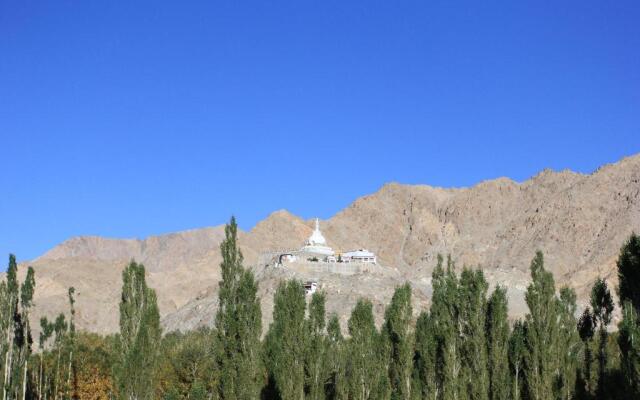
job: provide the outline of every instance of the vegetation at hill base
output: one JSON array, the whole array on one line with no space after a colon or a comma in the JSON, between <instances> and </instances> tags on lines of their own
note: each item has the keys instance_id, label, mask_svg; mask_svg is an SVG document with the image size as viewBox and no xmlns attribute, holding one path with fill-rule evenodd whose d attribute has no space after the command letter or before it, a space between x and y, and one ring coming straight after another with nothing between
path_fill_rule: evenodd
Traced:
<instances>
[{"instance_id":1,"label":"vegetation at hill base","mask_svg":"<svg viewBox=\"0 0 640 400\"><path fill-rule=\"evenodd\" d=\"M273 321L263 338L257 282L252 272L243 266L243 256L237 242L237 225L233 217L227 226L221 248L222 255L219 306L212 328L162 334L155 291L146 285L144 266L133 261L123 270L119 334L108 336L76 331L74 288L68 290L69 312L51 320L42 317L37 344L32 337L29 318L36 286L34 270L29 268L22 283L18 281L16 258L10 255L6 281L0 282L0 372L2 400L128 399L205 400L214 399L344 400L405 399L457 400L640 399L640 237L634 234L621 247L617 263L619 287L612 291L605 280L598 278L593 284L589 306L577 317L576 295L572 288L556 287L553 275L545 268L543 253L537 252L530 263L531 281L524 296L529 311L522 320L508 321L507 289L499 286L491 289L480 269L457 268L452 259L439 257L432 276L433 292L431 305L414 319L411 285L398 286L385 311L382 326L375 326L372 303L363 297L354 307L346 327L341 327L337 316L325 314L326 295L321 291L306 297L301 281L282 281L274 295ZM616 293L622 317L615 332L611 328Z\"/></svg>"}]
</instances>

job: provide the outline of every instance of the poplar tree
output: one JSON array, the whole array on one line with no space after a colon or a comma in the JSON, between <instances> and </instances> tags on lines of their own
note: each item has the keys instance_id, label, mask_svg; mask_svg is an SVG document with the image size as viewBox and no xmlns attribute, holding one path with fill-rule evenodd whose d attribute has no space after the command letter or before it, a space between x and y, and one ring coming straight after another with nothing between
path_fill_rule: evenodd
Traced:
<instances>
[{"instance_id":1,"label":"poplar tree","mask_svg":"<svg viewBox=\"0 0 640 400\"><path fill-rule=\"evenodd\" d=\"M305 384L308 393L307 398L313 400L317 400L324 399L324 385L328 377L326 373L327 339L324 333L326 322L326 315L325 308L326 296L324 292L316 292L312 295L309 307L309 315L306 322L306 334L308 343L305 347Z\"/></svg>"},{"instance_id":2,"label":"poplar tree","mask_svg":"<svg viewBox=\"0 0 640 400\"><path fill-rule=\"evenodd\" d=\"M358 400L388 399L390 395L386 361L388 357L384 341L375 326L372 308L372 303L368 300L360 299L353 310L348 323L350 338L348 342L347 371L349 399Z\"/></svg>"},{"instance_id":3,"label":"poplar tree","mask_svg":"<svg viewBox=\"0 0 640 400\"><path fill-rule=\"evenodd\" d=\"M617 268L619 284L618 293L621 305L628 301L638 314L640 310L640 237L633 232L629 238L622 247L617 262Z\"/></svg>"},{"instance_id":4,"label":"poplar tree","mask_svg":"<svg viewBox=\"0 0 640 400\"><path fill-rule=\"evenodd\" d=\"M21 378L19 378L22 383L22 387L17 389L20 391L22 400L25 400L27 392L27 379L28 363L31 353L33 340L32 339L29 321L29 316L30 310L33 304L33 299L35 288L35 275L33 269L29 266L25 280L21 286L20 295L20 313L16 316L15 320L17 328L20 333L17 336L18 340L16 344L19 350L19 365L21 368Z\"/></svg>"},{"instance_id":5,"label":"poplar tree","mask_svg":"<svg viewBox=\"0 0 640 400\"><path fill-rule=\"evenodd\" d=\"M511 389L511 399L516 400L522 399L522 394L525 390L523 386L524 378L524 360L526 349L526 323L524 323L520 320L517 320L514 324L509 340L508 351L510 371L510 375L512 380Z\"/></svg>"},{"instance_id":6,"label":"poplar tree","mask_svg":"<svg viewBox=\"0 0 640 400\"><path fill-rule=\"evenodd\" d=\"M302 400L305 396L305 359L306 341L305 316L306 306L304 288L300 281L292 280L287 282L282 282L278 287L274 296L273 321L269 329L265 342L269 370L272 375L280 400Z\"/></svg>"},{"instance_id":7,"label":"poplar tree","mask_svg":"<svg viewBox=\"0 0 640 400\"><path fill-rule=\"evenodd\" d=\"M634 233L630 237L621 248L617 262L617 266L619 283L618 292L622 313L622 320L619 325L618 343L621 353L621 365L628 387L629 395L640 396L640 321L639 317L640 311L640 237Z\"/></svg>"},{"instance_id":8,"label":"poplar tree","mask_svg":"<svg viewBox=\"0 0 640 400\"><path fill-rule=\"evenodd\" d=\"M11 311L12 307L11 306L10 293L7 286L7 282L3 281L0 284L0 334L2 335L0 341L0 358L2 362L0 365L0 372L2 375L2 399L4 400L6 396L7 373L9 372L8 363L9 348L11 342L10 331L11 321L10 315L12 315Z\"/></svg>"},{"instance_id":9,"label":"poplar tree","mask_svg":"<svg viewBox=\"0 0 640 400\"><path fill-rule=\"evenodd\" d=\"M621 353L621 362L622 370L627 386L628 395L637 398L640 396L640 319L636 310L628 300L622 307L623 318L619 325L619 332L618 343Z\"/></svg>"},{"instance_id":10,"label":"poplar tree","mask_svg":"<svg viewBox=\"0 0 640 400\"><path fill-rule=\"evenodd\" d=\"M437 400L440 393L437 382L437 377L436 372L439 367L437 360L438 352L438 344L435 330L434 321L429 313L423 311L419 316L416 323L415 334L415 350L413 364L413 385L412 396L414 399Z\"/></svg>"},{"instance_id":11,"label":"poplar tree","mask_svg":"<svg viewBox=\"0 0 640 400\"><path fill-rule=\"evenodd\" d=\"M510 398L511 394L509 388L510 381L508 352L509 348L508 300L507 302L506 289L498 286L494 290L488 302L487 313L487 334L489 377L490 377L489 396L490 400L506 400Z\"/></svg>"},{"instance_id":12,"label":"poplar tree","mask_svg":"<svg viewBox=\"0 0 640 400\"><path fill-rule=\"evenodd\" d=\"M486 331L486 296L488 285L481 270L473 270L464 268L460 277L459 288L460 332L461 338L460 351L462 366L462 378L465 386L466 398L474 400L487 400L489 392L489 382Z\"/></svg>"},{"instance_id":13,"label":"poplar tree","mask_svg":"<svg viewBox=\"0 0 640 400\"><path fill-rule=\"evenodd\" d=\"M0 326L2 333L1 355L4 362L2 366L2 399L24 399L27 391L27 378L28 362L31 352L32 339L29 322L29 313L33 303L33 297L35 289L35 277L34 270L29 266L24 282L20 285L17 278L18 267L15 256L11 254L9 258L9 263L6 276L6 282L0 283Z\"/></svg>"},{"instance_id":14,"label":"poplar tree","mask_svg":"<svg viewBox=\"0 0 640 400\"><path fill-rule=\"evenodd\" d=\"M574 290L570 288L564 287L560 290L559 313L558 359L559 367L559 375L556 381L556 397L567 400L572 399L575 391L580 345L580 339L576 327L577 324L575 316L576 310L576 294Z\"/></svg>"},{"instance_id":15,"label":"poplar tree","mask_svg":"<svg viewBox=\"0 0 640 400\"><path fill-rule=\"evenodd\" d=\"M592 288L590 299L591 305L593 312L594 321L598 327L599 338L598 355L598 380L596 394L598 399L604 399L606 396L606 383L607 353L606 351L608 336L607 328L611 321L612 314L614 307L613 299L606 283L603 279L598 278Z\"/></svg>"},{"instance_id":16,"label":"poplar tree","mask_svg":"<svg viewBox=\"0 0 640 400\"><path fill-rule=\"evenodd\" d=\"M412 316L411 293L411 286L407 283L402 286L396 288L390 304L385 311L385 321L382 329L384 337L388 344L390 353L389 365L388 369L391 388L391 399L409 399L411 396L411 379L413 352L413 346L410 325Z\"/></svg>"},{"instance_id":17,"label":"poplar tree","mask_svg":"<svg viewBox=\"0 0 640 400\"><path fill-rule=\"evenodd\" d=\"M329 318L327 325L327 357L326 368L328 377L325 388L326 398L330 400L347 399L348 395L348 389L347 374L346 370L347 366L346 356L347 350L346 344L342 334L339 320L336 314L332 314Z\"/></svg>"},{"instance_id":18,"label":"poplar tree","mask_svg":"<svg viewBox=\"0 0 640 400\"><path fill-rule=\"evenodd\" d=\"M116 371L116 378L119 398L129 400L145 400L154 398L155 382L154 378L158 355L158 350L161 338L161 332L158 308L155 291L147 286L145 276L145 267L133 261L123 271L123 283L120 307L120 333L118 337L119 362Z\"/></svg>"},{"instance_id":19,"label":"poplar tree","mask_svg":"<svg viewBox=\"0 0 640 400\"><path fill-rule=\"evenodd\" d=\"M9 262L6 277L6 284L4 281L0 290L2 297L2 327L3 331L2 354L4 360L3 369L2 389L3 391L2 400L12 398L15 373L14 366L16 330L14 328L14 319L18 311L19 291L19 286L17 278L17 265L15 257L12 253L9 257Z\"/></svg>"},{"instance_id":20,"label":"poplar tree","mask_svg":"<svg viewBox=\"0 0 640 400\"><path fill-rule=\"evenodd\" d=\"M592 384L591 367L592 361L591 342L595 332L596 323L589 307L586 307L577 324L578 333L583 343L583 365L581 375L581 383L578 388L579 389L578 396L585 397L592 392Z\"/></svg>"},{"instance_id":21,"label":"poplar tree","mask_svg":"<svg viewBox=\"0 0 640 400\"><path fill-rule=\"evenodd\" d=\"M525 341L526 345L525 360L525 373L529 397L532 400L547 400L554 397L554 384L559 369L558 360L558 339L559 331L558 310L559 306L555 291L555 285L553 275L544 269L544 261L542 253L538 251L531 263L531 268L532 283L528 286L525 298L530 312L526 315L526 330Z\"/></svg>"},{"instance_id":22,"label":"poplar tree","mask_svg":"<svg viewBox=\"0 0 640 400\"><path fill-rule=\"evenodd\" d=\"M60 313L53 323L54 341L54 345L56 356L56 361L52 378L53 392L52 392L54 400L56 400L60 389L59 384L62 379L61 366L60 366L62 359L64 345L67 334L68 325L64 314ZM118 367L116 364L115 368L117 371Z\"/></svg>"},{"instance_id":23,"label":"poplar tree","mask_svg":"<svg viewBox=\"0 0 640 400\"><path fill-rule=\"evenodd\" d=\"M38 397L41 398L44 392L48 391L48 384L44 381L45 377L44 364L44 356L46 349L46 344L52 335L54 328L54 324L48 321L47 317L41 317L40 323L41 331L39 337L39 347L40 353L39 357L40 361L39 369L39 373L37 389Z\"/></svg>"},{"instance_id":24,"label":"poplar tree","mask_svg":"<svg viewBox=\"0 0 640 400\"><path fill-rule=\"evenodd\" d=\"M221 372L218 393L221 398L229 400L252 400L258 398L262 384L262 368L260 362L261 309L257 293L258 287L252 272L244 269L242 253L237 242L237 227L236 220L232 217L230 222L225 228L225 238L220 246L222 257L221 267L222 277L219 286L219 306L215 321L217 342L217 353L218 368Z\"/></svg>"},{"instance_id":25,"label":"poplar tree","mask_svg":"<svg viewBox=\"0 0 640 400\"><path fill-rule=\"evenodd\" d=\"M438 343L438 366L438 385L440 389L442 400L455 400L465 398L461 377L460 330L460 312L458 280L454 271L454 266L449 256L446 271L444 271L442 264L442 258L439 254L437 265L432 275L433 292L431 310L431 317L434 322L434 326Z\"/></svg>"}]
</instances>

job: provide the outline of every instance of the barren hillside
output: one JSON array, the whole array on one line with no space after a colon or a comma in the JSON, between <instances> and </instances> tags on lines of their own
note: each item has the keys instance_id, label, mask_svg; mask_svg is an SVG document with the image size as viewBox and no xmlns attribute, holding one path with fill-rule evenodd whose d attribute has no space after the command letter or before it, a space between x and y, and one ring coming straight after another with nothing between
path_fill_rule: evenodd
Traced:
<instances>
[{"instance_id":1,"label":"barren hillside","mask_svg":"<svg viewBox=\"0 0 640 400\"><path fill-rule=\"evenodd\" d=\"M640 231L640 154L603 167L589 175L546 170L520 184L504 177L484 182L470 188L454 189L388 184L375 193L358 199L331 219L321 222L323 232L332 247L342 251L364 247L378 254L385 273L354 276L327 274L315 275L328 293L329 310L339 313L344 320L358 296L372 297L379 316L384 302L388 301L394 287L405 280L411 281L416 289L416 309L427 305L430 292L430 275L437 253L451 254L459 265L481 266L492 283L502 283L508 285L515 313L524 312L521 295L526 285L529 262L537 248L544 251L548 268L555 273L557 282L575 287L583 300L587 286L599 275L615 280L614 265L620 246L633 230ZM117 309L122 268L132 257L146 265L151 286L157 289L163 323L169 329L186 329L212 322L216 307L220 257L218 247L224 233L222 227L198 229L142 239L71 238L30 263L36 270L36 318L66 310L66 289L74 285L78 293L78 325L84 329L105 333L117 331ZM312 230L312 224L284 211L277 211L240 237L247 264L254 268L259 279L264 308L264 324L268 324L273 291L280 279L293 276L305 279L311 277L289 271L272 271L258 264L263 252L300 247Z\"/></svg>"}]
</instances>

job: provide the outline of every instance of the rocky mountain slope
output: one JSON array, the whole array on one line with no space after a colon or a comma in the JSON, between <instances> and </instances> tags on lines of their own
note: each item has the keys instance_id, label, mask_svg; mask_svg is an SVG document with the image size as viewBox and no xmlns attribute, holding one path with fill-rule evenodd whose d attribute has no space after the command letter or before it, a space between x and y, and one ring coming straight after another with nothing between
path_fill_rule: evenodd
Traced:
<instances>
[{"instance_id":1,"label":"rocky mountain slope","mask_svg":"<svg viewBox=\"0 0 640 400\"><path fill-rule=\"evenodd\" d=\"M305 221L285 211L278 211L239 236L247 264L253 267L260 281L265 328L270 320L271 298L279 280L290 277L317 279L328 294L328 310L336 312L345 320L359 295L374 300L379 317L395 286L407 280L416 288L416 309L427 306L430 293L430 276L437 254L451 254L458 265L481 266L492 284L501 283L508 287L514 315L524 312L522 294L527 283L529 263L536 249L544 250L548 268L554 272L557 283L575 287L581 300L585 299L589 284L600 274L615 283L615 262L620 246L633 230L640 231L640 154L603 167L589 175L546 170L522 183L503 178L483 182L471 188L451 189L395 184L387 184L377 192L359 199L327 221L321 221L322 230L330 245L340 251L364 247L378 254L383 270L354 276L325 273L307 273L265 267L263 253L276 250L299 248L312 231L312 221ZM224 235L223 227L198 229L143 239L107 239L96 237L81 237L68 240L30 263L36 270L37 289L34 319L66 310L66 290L70 285L77 288L78 325L84 329L105 333L117 331L121 270L132 257L147 267L149 284L157 290L165 329L188 329L213 322L216 306L220 256L218 246Z\"/></svg>"}]
</instances>

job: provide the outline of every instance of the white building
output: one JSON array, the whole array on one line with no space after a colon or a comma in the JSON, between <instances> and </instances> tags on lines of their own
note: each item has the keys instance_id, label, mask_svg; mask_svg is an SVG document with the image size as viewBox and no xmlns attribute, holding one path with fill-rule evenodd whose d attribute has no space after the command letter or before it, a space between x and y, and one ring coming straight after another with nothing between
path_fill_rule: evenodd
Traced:
<instances>
[{"instance_id":1,"label":"white building","mask_svg":"<svg viewBox=\"0 0 640 400\"><path fill-rule=\"evenodd\" d=\"M304 283L305 296L306 295L311 295L317 291L317 286L318 288L317 282L313 281L308 281Z\"/></svg>"},{"instance_id":2,"label":"white building","mask_svg":"<svg viewBox=\"0 0 640 400\"><path fill-rule=\"evenodd\" d=\"M278 263L281 264L284 262L294 262L298 259L297 258L294 254L290 253L284 253L279 256Z\"/></svg>"},{"instance_id":3,"label":"white building","mask_svg":"<svg viewBox=\"0 0 640 400\"><path fill-rule=\"evenodd\" d=\"M317 258L322 259L328 256L332 256L335 254L332 248L326 245L326 241L320 230L319 225L319 221L316 217L315 225L315 229L305 244L299 251L312 255L317 256Z\"/></svg>"},{"instance_id":4,"label":"white building","mask_svg":"<svg viewBox=\"0 0 640 400\"><path fill-rule=\"evenodd\" d=\"M377 264L377 258L375 254L365 249L359 249L344 253L340 256L343 262L356 262L372 264Z\"/></svg>"}]
</instances>

